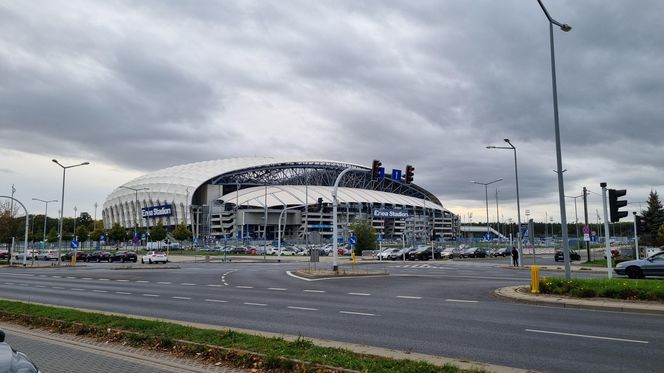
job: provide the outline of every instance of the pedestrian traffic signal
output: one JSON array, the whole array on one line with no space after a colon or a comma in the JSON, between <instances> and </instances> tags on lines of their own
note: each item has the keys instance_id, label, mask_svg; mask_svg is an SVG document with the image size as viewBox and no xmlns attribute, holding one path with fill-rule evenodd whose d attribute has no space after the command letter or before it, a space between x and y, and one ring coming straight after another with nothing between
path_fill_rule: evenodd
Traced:
<instances>
[{"instance_id":1,"label":"pedestrian traffic signal","mask_svg":"<svg viewBox=\"0 0 664 373\"><path fill-rule=\"evenodd\" d=\"M373 160L372 166L371 177L372 180L377 180L379 177L381 173L381 169L382 163L378 160Z\"/></svg>"},{"instance_id":2,"label":"pedestrian traffic signal","mask_svg":"<svg viewBox=\"0 0 664 373\"><path fill-rule=\"evenodd\" d=\"M609 189L609 200L610 222L617 222L628 215L628 211L619 211L620 208L627 205L627 200L618 200L618 198L626 195L626 190L621 190Z\"/></svg>"},{"instance_id":3,"label":"pedestrian traffic signal","mask_svg":"<svg viewBox=\"0 0 664 373\"><path fill-rule=\"evenodd\" d=\"M410 165L407 165L406 167L405 182L407 184L409 184L413 182L414 174L414 167Z\"/></svg>"},{"instance_id":4,"label":"pedestrian traffic signal","mask_svg":"<svg viewBox=\"0 0 664 373\"><path fill-rule=\"evenodd\" d=\"M637 236L638 235L645 234L646 230L647 221L643 216L635 215L636 229Z\"/></svg>"}]
</instances>

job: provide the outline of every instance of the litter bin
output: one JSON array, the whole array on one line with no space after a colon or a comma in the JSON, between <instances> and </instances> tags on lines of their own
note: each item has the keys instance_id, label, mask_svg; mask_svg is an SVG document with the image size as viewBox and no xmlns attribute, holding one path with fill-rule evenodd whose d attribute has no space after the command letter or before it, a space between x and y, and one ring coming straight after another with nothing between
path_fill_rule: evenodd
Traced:
<instances>
[{"instance_id":1,"label":"litter bin","mask_svg":"<svg viewBox=\"0 0 664 373\"><path fill-rule=\"evenodd\" d=\"M540 293L539 285L540 283L540 267L532 264L531 269L531 293L538 294Z\"/></svg>"}]
</instances>

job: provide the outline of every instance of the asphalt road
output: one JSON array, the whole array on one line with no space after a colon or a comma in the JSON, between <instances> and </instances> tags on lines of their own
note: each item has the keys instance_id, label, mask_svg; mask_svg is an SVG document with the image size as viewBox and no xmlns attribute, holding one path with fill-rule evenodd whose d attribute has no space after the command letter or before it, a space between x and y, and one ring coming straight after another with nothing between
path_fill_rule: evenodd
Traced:
<instances>
[{"instance_id":1,"label":"asphalt road","mask_svg":"<svg viewBox=\"0 0 664 373\"><path fill-rule=\"evenodd\" d=\"M181 269L113 270L106 264L73 268L28 270L4 269L0 271L0 297L250 329L363 344L550 372L658 372L664 364L664 337L660 331L664 325L664 317L659 316L538 306L514 303L494 298L494 288L529 283L529 272L496 267L508 263L508 259L435 262L392 262L360 267L387 270L390 276L345 278L319 281L308 281L290 276L286 272L308 266L300 263L250 264L181 264Z\"/></svg>"}]
</instances>

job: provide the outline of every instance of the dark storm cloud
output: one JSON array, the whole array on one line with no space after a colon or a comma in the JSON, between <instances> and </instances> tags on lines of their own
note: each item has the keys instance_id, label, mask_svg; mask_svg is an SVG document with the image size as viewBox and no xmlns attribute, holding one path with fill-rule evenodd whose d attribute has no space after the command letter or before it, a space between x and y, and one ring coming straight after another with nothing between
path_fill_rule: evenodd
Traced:
<instances>
[{"instance_id":1,"label":"dark storm cloud","mask_svg":"<svg viewBox=\"0 0 664 373\"><path fill-rule=\"evenodd\" d=\"M0 7L0 146L37 154L88 155L128 169L148 170L206 159L260 155L331 158L365 164L378 157L388 169L416 165L416 180L446 200L477 201L483 192L468 182L505 178L499 187L504 199L515 199L512 151L484 149L486 145L502 145L507 136L518 148L521 197L528 203L557 203L548 24L536 1L289 1L207 1L203 2L153 1L10 3ZM633 4L617 1L545 1L553 17L574 27L570 33L555 30L561 132L565 178L570 194L601 181L632 188L644 195L661 184L660 150L664 136L664 86L662 42L664 31L659 18L664 7L656 0Z\"/></svg>"}]
</instances>

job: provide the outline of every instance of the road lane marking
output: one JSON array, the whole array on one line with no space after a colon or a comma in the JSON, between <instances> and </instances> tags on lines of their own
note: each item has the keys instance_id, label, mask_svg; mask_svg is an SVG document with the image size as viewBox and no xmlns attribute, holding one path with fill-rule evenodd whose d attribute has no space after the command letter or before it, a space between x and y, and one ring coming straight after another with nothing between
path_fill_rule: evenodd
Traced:
<instances>
[{"instance_id":1,"label":"road lane marking","mask_svg":"<svg viewBox=\"0 0 664 373\"><path fill-rule=\"evenodd\" d=\"M196 286L196 284L194 283L180 283L180 285L187 286Z\"/></svg>"},{"instance_id":2,"label":"road lane marking","mask_svg":"<svg viewBox=\"0 0 664 373\"><path fill-rule=\"evenodd\" d=\"M259 306L264 307L262 306L267 306L267 304L259 303L247 302L245 302L242 304L254 306Z\"/></svg>"},{"instance_id":3,"label":"road lane marking","mask_svg":"<svg viewBox=\"0 0 664 373\"><path fill-rule=\"evenodd\" d=\"M36 285L37 288L44 288L47 286L40 285Z\"/></svg>"},{"instance_id":4,"label":"road lane marking","mask_svg":"<svg viewBox=\"0 0 664 373\"><path fill-rule=\"evenodd\" d=\"M634 340L618 338L607 337L587 335L570 333L559 332L539 330L529 329L525 329L525 331L530 332L548 334L568 336L584 338L596 339L616 341L635 343L648 344L648 341Z\"/></svg>"},{"instance_id":5,"label":"road lane marking","mask_svg":"<svg viewBox=\"0 0 664 373\"><path fill-rule=\"evenodd\" d=\"M118 282L129 282L129 280L123 279L119 279L114 281Z\"/></svg>"},{"instance_id":6,"label":"road lane marking","mask_svg":"<svg viewBox=\"0 0 664 373\"><path fill-rule=\"evenodd\" d=\"M84 277L80 279L84 280L90 280L93 278L86 277Z\"/></svg>"},{"instance_id":7,"label":"road lane marking","mask_svg":"<svg viewBox=\"0 0 664 373\"><path fill-rule=\"evenodd\" d=\"M168 284L172 284L172 282L168 282L162 281L161 282L157 282L157 284L163 284L167 285Z\"/></svg>"},{"instance_id":8,"label":"road lane marking","mask_svg":"<svg viewBox=\"0 0 664 373\"><path fill-rule=\"evenodd\" d=\"M222 303L226 303L229 302L225 300L211 299L205 299L206 302L213 302Z\"/></svg>"},{"instance_id":9,"label":"road lane marking","mask_svg":"<svg viewBox=\"0 0 664 373\"><path fill-rule=\"evenodd\" d=\"M224 285L214 284L209 284L206 286L211 287L221 287Z\"/></svg>"},{"instance_id":10,"label":"road lane marking","mask_svg":"<svg viewBox=\"0 0 664 373\"><path fill-rule=\"evenodd\" d=\"M286 308L298 310L314 311L318 311L320 309L305 307L289 306Z\"/></svg>"},{"instance_id":11,"label":"road lane marking","mask_svg":"<svg viewBox=\"0 0 664 373\"><path fill-rule=\"evenodd\" d=\"M143 280L138 280L134 282L138 283L149 283L149 281Z\"/></svg>"},{"instance_id":12,"label":"road lane marking","mask_svg":"<svg viewBox=\"0 0 664 373\"><path fill-rule=\"evenodd\" d=\"M468 303L477 303L480 301L474 300L469 300L451 299L445 299L446 302L451 302Z\"/></svg>"},{"instance_id":13,"label":"road lane marking","mask_svg":"<svg viewBox=\"0 0 664 373\"><path fill-rule=\"evenodd\" d=\"M142 296L149 297L159 297L159 295L153 294L142 294Z\"/></svg>"},{"instance_id":14,"label":"road lane marking","mask_svg":"<svg viewBox=\"0 0 664 373\"><path fill-rule=\"evenodd\" d=\"M126 292L117 291L114 293L118 294L125 295L130 295L133 293Z\"/></svg>"},{"instance_id":15,"label":"road lane marking","mask_svg":"<svg viewBox=\"0 0 664 373\"><path fill-rule=\"evenodd\" d=\"M235 286L236 288L247 289L253 289L253 286Z\"/></svg>"},{"instance_id":16,"label":"road lane marking","mask_svg":"<svg viewBox=\"0 0 664 373\"><path fill-rule=\"evenodd\" d=\"M65 278L70 279L76 279L76 277L68 276Z\"/></svg>"},{"instance_id":17,"label":"road lane marking","mask_svg":"<svg viewBox=\"0 0 664 373\"><path fill-rule=\"evenodd\" d=\"M372 294L368 293L361 293L351 292L346 294L349 294L347 295L363 296L369 296Z\"/></svg>"},{"instance_id":18,"label":"road lane marking","mask_svg":"<svg viewBox=\"0 0 664 373\"><path fill-rule=\"evenodd\" d=\"M100 278L97 280L102 281L110 281L110 279L106 278Z\"/></svg>"},{"instance_id":19,"label":"road lane marking","mask_svg":"<svg viewBox=\"0 0 664 373\"><path fill-rule=\"evenodd\" d=\"M75 291L84 291L84 289L80 288L70 288L70 290Z\"/></svg>"},{"instance_id":20,"label":"road lane marking","mask_svg":"<svg viewBox=\"0 0 664 373\"><path fill-rule=\"evenodd\" d=\"M66 288L62 287L55 286L50 288L55 289L57 289L62 290Z\"/></svg>"},{"instance_id":21,"label":"road lane marking","mask_svg":"<svg viewBox=\"0 0 664 373\"><path fill-rule=\"evenodd\" d=\"M303 292L316 293L324 293L327 291L319 290L306 289L304 290L303 291Z\"/></svg>"},{"instance_id":22,"label":"road lane marking","mask_svg":"<svg viewBox=\"0 0 664 373\"><path fill-rule=\"evenodd\" d=\"M418 296L396 296L397 298L406 299L422 299L422 297Z\"/></svg>"},{"instance_id":23,"label":"road lane marking","mask_svg":"<svg viewBox=\"0 0 664 373\"><path fill-rule=\"evenodd\" d=\"M365 316L376 316L375 314L367 313L358 312L346 311L339 311L339 313L346 314L356 315Z\"/></svg>"},{"instance_id":24,"label":"road lane marking","mask_svg":"<svg viewBox=\"0 0 664 373\"><path fill-rule=\"evenodd\" d=\"M61 278L61 276L56 275L54 275L50 277L54 278Z\"/></svg>"},{"instance_id":25,"label":"road lane marking","mask_svg":"<svg viewBox=\"0 0 664 373\"><path fill-rule=\"evenodd\" d=\"M94 289L96 290L92 290L93 292L100 293L105 293L109 292L105 290L100 290Z\"/></svg>"},{"instance_id":26,"label":"road lane marking","mask_svg":"<svg viewBox=\"0 0 664 373\"><path fill-rule=\"evenodd\" d=\"M287 291L287 289L285 288L268 288L268 290L281 291Z\"/></svg>"},{"instance_id":27,"label":"road lane marking","mask_svg":"<svg viewBox=\"0 0 664 373\"><path fill-rule=\"evenodd\" d=\"M187 297L175 296L171 297L174 299L186 300L190 300L193 298Z\"/></svg>"}]
</instances>

